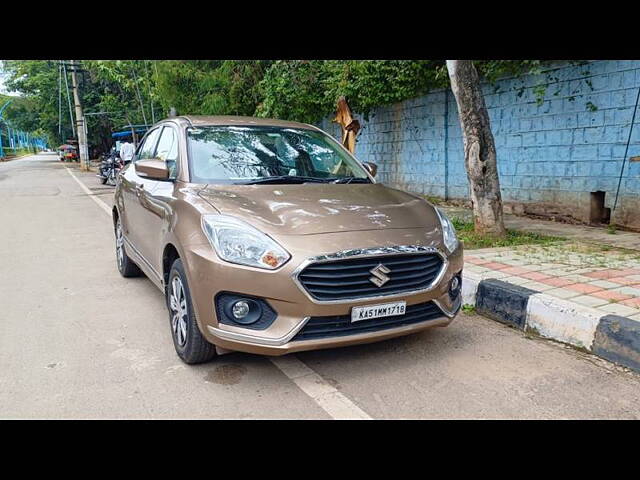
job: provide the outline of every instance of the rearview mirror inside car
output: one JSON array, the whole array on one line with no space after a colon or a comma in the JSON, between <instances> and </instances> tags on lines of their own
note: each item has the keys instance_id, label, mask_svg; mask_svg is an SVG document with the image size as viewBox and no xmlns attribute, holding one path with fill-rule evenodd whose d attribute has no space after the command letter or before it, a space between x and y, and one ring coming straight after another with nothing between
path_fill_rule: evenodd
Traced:
<instances>
[{"instance_id":1,"label":"rearview mirror inside car","mask_svg":"<svg viewBox=\"0 0 640 480\"><path fill-rule=\"evenodd\" d=\"M371 176L375 177L377 172L377 168L378 168L376 164L371 162L364 162L363 165L367 171L368 171Z\"/></svg>"},{"instance_id":2,"label":"rearview mirror inside car","mask_svg":"<svg viewBox=\"0 0 640 480\"><path fill-rule=\"evenodd\" d=\"M146 178L158 180L169 180L169 171L166 164L163 160L155 159L150 159L146 160L140 160L134 163L135 171L139 176Z\"/></svg>"}]
</instances>

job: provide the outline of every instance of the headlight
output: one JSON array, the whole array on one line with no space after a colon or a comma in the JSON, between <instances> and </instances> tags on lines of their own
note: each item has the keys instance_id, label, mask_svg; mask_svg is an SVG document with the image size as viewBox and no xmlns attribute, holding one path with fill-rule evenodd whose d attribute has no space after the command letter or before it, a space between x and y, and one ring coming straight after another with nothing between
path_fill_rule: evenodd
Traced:
<instances>
[{"instance_id":1,"label":"headlight","mask_svg":"<svg viewBox=\"0 0 640 480\"><path fill-rule=\"evenodd\" d=\"M445 213L440 210L441 209L436 208L436 211L439 217L441 223L443 234L443 240L446 247L450 254L454 252L457 247L459 242L456 235L454 226Z\"/></svg>"},{"instance_id":2,"label":"headlight","mask_svg":"<svg viewBox=\"0 0 640 480\"><path fill-rule=\"evenodd\" d=\"M220 258L228 262L267 269L276 269L288 261L290 257L289 253L268 236L246 223L233 217L221 215L203 215L202 220L202 228L212 246Z\"/></svg>"}]
</instances>

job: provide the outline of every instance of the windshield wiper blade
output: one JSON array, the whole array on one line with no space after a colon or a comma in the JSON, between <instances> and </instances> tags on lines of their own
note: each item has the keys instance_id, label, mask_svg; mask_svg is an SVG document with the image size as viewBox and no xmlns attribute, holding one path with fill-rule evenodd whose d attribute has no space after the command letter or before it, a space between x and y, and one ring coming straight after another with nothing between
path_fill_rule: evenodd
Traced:
<instances>
[{"instance_id":1,"label":"windshield wiper blade","mask_svg":"<svg viewBox=\"0 0 640 480\"><path fill-rule=\"evenodd\" d=\"M294 183L292 184L310 182L320 183L324 183L327 181L325 179L312 177L300 176L295 176L284 175L280 176L276 176L261 178L244 182L237 182L237 184L248 185L256 184L285 183Z\"/></svg>"},{"instance_id":2,"label":"windshield wiper blade","mask_svg":"<svg viewBox=\"0 0 640 480\"><path fill-rule=\"evenodd\" d=\"M356 177L351 176L349 177L344 177L340 178L332 179L332 183L338 184L361 183L371 183L369 179L368 178Z\"/></svg>"}]
</instances>

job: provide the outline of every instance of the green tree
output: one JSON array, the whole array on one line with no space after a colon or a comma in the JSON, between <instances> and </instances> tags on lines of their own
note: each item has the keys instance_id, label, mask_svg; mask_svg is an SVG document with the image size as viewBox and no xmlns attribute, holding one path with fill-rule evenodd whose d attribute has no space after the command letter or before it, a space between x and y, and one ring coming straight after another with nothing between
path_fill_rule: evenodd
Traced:
<instances>
[{"instance_id":1,"label":"green tree","mask_svg":"<svg viewBox=\"0 0 640 480\"><path fill-rule=\"evenodd\" d=\"M33 131L39 129L46 133L50 145L57 142L61 139L58 133L58 71L57 62L51 61L29 61L3 61L3 70L8 74L6 85L8 89L18 92L23 96L15 98L5 112L5 116L12 124L16 128L26 131ZM65 132L71 133L70 121L66 116Z\"/></svg>"},{"instance_id":2,"label":"green tree","mask_svg":"<svg viewBox=\"0 0 640 480\"><path fill-rule=\"evenodd\" d=\"M164 116L157 98L154 75L151 66L146 61L84 61L79 63L86 72L80 76L80 94L86 115L89 134L89 145L106 150L111 142L111 130L127 124L153 123L154 116L158 119ZM60 76L59 61L28 60L26 61L3 61L3 69L8 75L7 87L22 95L22 103L15 102L8 108L7 116L17 128L29 131L40 130L46 132L51 145L61 143L72 136L71 121L69 117L67 93L64 78ZM58 103L60 93L62 93L62 114L59 120ZM58 134L60 119L62 134ZM101 112L105 113L100 115L90 115ZM60 80L62 88L60 92Z\"/></svg>"},{"instance_id":3,"label":"green tree","mask_svg":"<svg viewBox=\"0 0 640 480\"><path fill-rule=\"evenodd\" d=\"M271 62L267 61L203 61L158 61L154 67L157 71L156 79L158 95L164 111L168 111L170 107L175 107L180 114L227 115L253 115L262 95L258 85L264 75L265 70Z\"/></svg>"},{"instance_id":4,"label":"green tree","mask_svg":"<svg viewBox=\"0 0 640 480\"><path fill-rule=\"evenodd\" d=\"M281 118L315 123L334 112L337 99L344 95L352 110L366 117L376 107L394 103L425 94L431 90L450 86L445 61L436 60L291 60L274 62L266 71L260 87L263 99L256 111L257 116ZM479 74L486 80L493 82L505 75L520 75L524 73L540 73L544 62L537 60L501 61L477 61Z\"/></svg>"},{"instance_id":5,"label":"green tree","mask_svg":"<svg viewBox=\"0 0 640 480\"><path fill-rule=\"evenodd\" d=\"M180 114L237 115L253 115L295 120L314 124L334 112L339 96L345 96L354 112L366 117L374 108L422 95L433 89L449 87L449 79L444 61L434 60L292 60L269 61L206 60L186 61L90 60L79 62L86 72L82 77L80 92L86 113L104 113L100 115L87 115L90 145L107 148L111 141L111 130L129 124L149 124L167 116L170 108L175 107ZM11 106L6 115L21 129L32 131L38 128L47 133L51 144L64 141L71 136L66 89L62 82L62 135L58 135L59 61L26 60L22 61L3 61L3 68L8 74L7 86L21 94L24 101ZM491 82L505 75L544 72L545 62L539 60L493 61L474 61L480 77ZM535 93L543 97L546 88L542 85Z\"/></svg>"}]
</instances>

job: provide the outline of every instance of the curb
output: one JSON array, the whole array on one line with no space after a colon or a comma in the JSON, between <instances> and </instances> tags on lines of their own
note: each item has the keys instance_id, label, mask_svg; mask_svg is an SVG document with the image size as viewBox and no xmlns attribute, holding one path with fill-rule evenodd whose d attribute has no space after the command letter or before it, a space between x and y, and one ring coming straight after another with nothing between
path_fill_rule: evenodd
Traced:
<instances>
[{"instance_id":1,"label":"curb","mask_svg":"<svg viewBox=\"0 0 640 480\"><path fill-rule=\"evenodd\" d=\"M26 154L24 155L12 157L0 157L0 162L7 162L35 155L37 154Z\"/></svg>"},{"instance_id":2,"label":"curb","mask_svg":"<svg viewBox=\"0 0 640 480\"><path fill-rule=\"evenodd\" d=\"M474 305L478 313L515 328L574 346L631 369L640 372L640 322L622 316L603 314L601 311L496 279L483 279L480 275L467 272L463 272L463 304Z\"/></svg>"}]
</instances>

